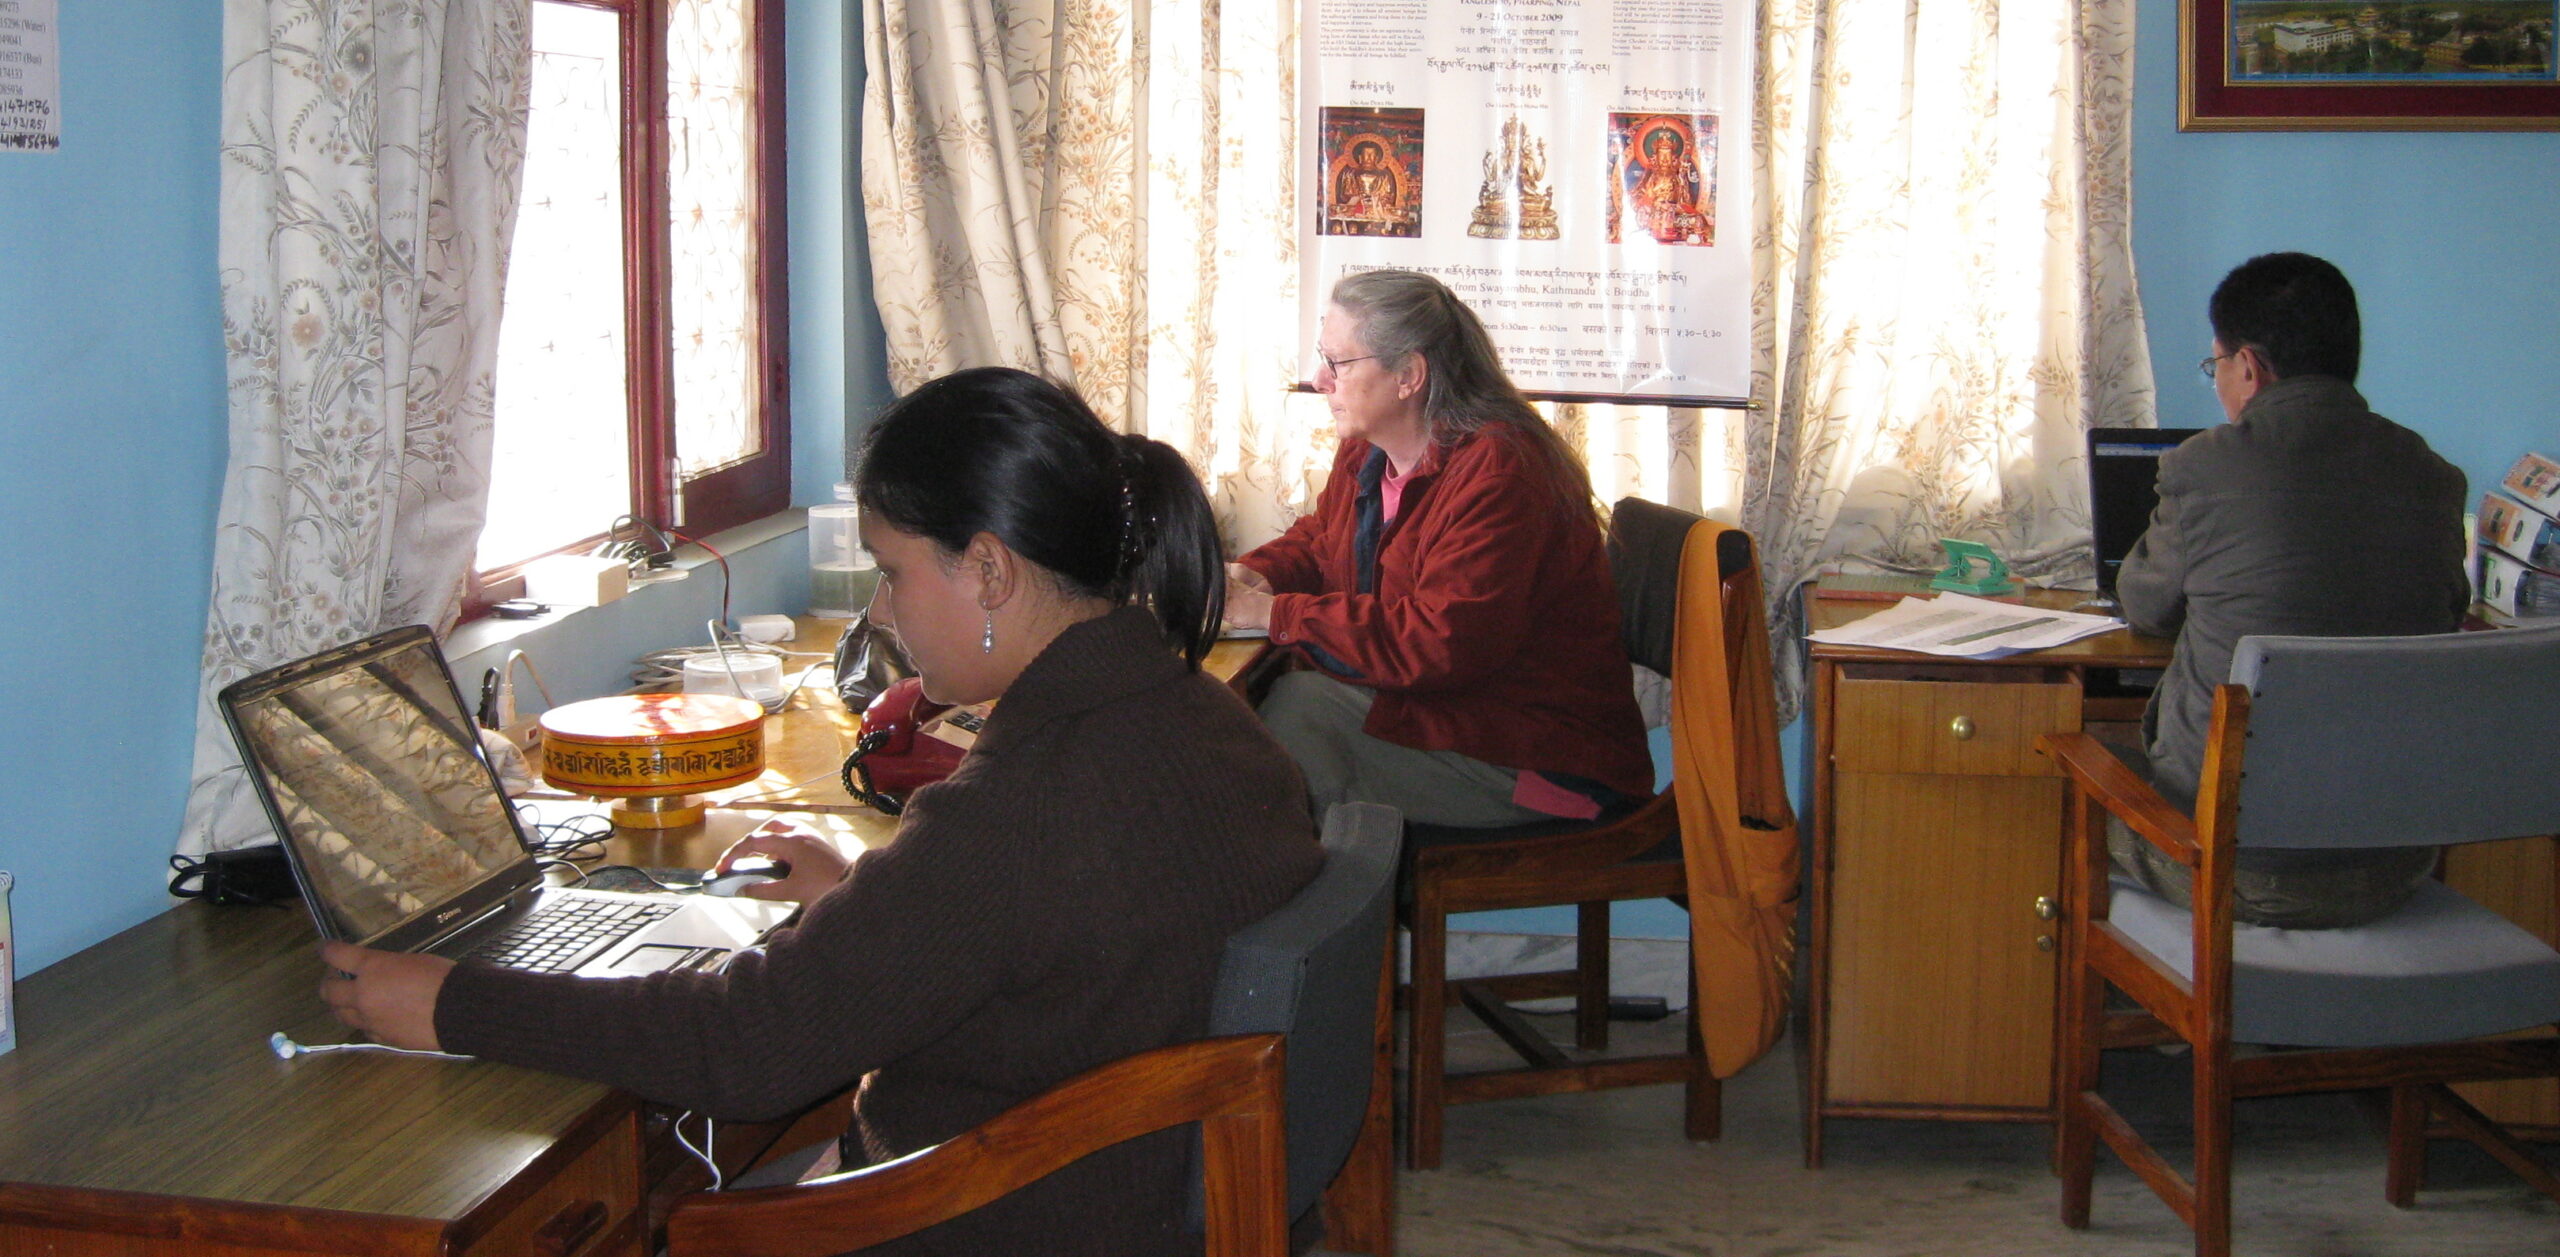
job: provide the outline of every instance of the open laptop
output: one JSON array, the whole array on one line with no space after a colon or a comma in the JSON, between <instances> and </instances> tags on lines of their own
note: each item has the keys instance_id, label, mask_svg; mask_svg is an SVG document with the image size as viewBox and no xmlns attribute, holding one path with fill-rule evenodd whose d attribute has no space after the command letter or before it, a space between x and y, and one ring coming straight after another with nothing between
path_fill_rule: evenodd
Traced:
<instances>
[{"instance_id":1,"label":"open laptop","mask_svg":"<svg viewBox=\"0 0 2560 1257\"><path fill-rule=\"evenodd\" d=\"M593 975L620 975L716 965L789 915L790 906L753 900L594 891L548 886L430 630L411 625L242 679L222 690L218 701L322 937L386 949L478 958L519 968Z\"/></svg>"},{"instance_id":2,"label":"open laptop","mask_svg":"<svg viewBox=\"0 0 2560 1257\"><path fill-rule=\"evenodd\" d=\"M2115 600L2117 575L2127 555L2145 531L2158 504L2157 481L2159 456L2204 430L2192 428L2092 428L2086 432L2088 475L2097 601L2111 603Z\"/></svg>"}]
</instances>

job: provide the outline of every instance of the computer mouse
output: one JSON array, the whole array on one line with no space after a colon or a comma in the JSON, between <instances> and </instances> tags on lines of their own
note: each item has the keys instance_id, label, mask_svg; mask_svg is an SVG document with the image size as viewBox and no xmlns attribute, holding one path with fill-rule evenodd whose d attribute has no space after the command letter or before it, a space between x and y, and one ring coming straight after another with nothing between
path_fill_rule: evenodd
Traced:
<instances>
[{"instance_id":1,"label":"computer mouse","mask_svg":"<svg viewBox=\"0 0 2560 1257\"><path fill-rule=\"evenodd\" d=\"M733 862L726 873L707 872L702 887L703 893L719 897L737 897L747 888L781 880L789 875L790 867L787 862L761 855L744 855Z\"/></svg>"}]
</instances>

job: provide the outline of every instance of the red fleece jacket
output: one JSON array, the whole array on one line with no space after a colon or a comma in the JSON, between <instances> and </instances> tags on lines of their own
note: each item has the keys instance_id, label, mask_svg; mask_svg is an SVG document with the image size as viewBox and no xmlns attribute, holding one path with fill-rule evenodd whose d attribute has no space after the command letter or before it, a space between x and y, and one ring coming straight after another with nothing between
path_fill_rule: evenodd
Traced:
<instances>
[{"instance_id":1,"label":"red fleece jacket","mask_svg":"<svg viewBox=\"0 0 2560 1257\"><path fill-rule=\"evenodd\" d=\"M1496 765L1583 777L1635 798L1651 797L1652 771L1620 636L1618 606L1598 519L1586 501L1568 500L1550 481L1524 437L1497 423L1448 446L1434 446L1405 489L1397 519L1382 533L1374 592L1359 591L1355 551L1362 469L1374 447L1362 440L1344 441L1316 510L1279 537L1238 560L1271 580L1271 641L1307 647L1358 674L1343 678L1378 691L1364 732L1402 746L1455 751Z\"/></svg>"}]
</instances>

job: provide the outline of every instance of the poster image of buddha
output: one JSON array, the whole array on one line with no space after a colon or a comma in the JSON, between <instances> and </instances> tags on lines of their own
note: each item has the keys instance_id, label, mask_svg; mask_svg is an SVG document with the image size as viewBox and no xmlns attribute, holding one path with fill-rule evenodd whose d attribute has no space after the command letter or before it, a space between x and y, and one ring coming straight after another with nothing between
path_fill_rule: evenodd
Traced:
<instances>
[{"instance_id":1,"label":"poster image of buddha","mask_svg":"<svg viewBox=\"0 0 2560 1257\"><path fill-rule=\"evenodd\" d=\"M1716 168L1718 152L1718 121L1714 115L1673 115L1638 113L1611 113L1609 124L1609 180L1606 225L1610 244L1649 239L1663 244L1711 246L1715 243Z\"/></svg>"},{"instance_id":2,"label":"poster image of buddha","mask_svg":"<svg viewBox=\"0 0 2560 1257\"><path fill-rule=\"evenodd\" d=\"M1323 170L1319 184L1321 235L1415 238L1421 236L1424 110L1417 108L1325 108L1321 116Z\"/></svg>"}]
</instances>

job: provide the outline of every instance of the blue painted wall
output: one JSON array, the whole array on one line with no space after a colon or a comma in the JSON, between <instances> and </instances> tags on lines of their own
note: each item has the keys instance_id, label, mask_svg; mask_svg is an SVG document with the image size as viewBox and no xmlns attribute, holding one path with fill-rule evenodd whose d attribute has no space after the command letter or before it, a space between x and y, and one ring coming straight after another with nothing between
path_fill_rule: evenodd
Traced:
<instances>
[{"instance_id":1,"label":"blue painted wall","mask_svg":"<svg viewBox=\"0 0 2560 1257\"><path fill-rule=\"evenodd\" d=\"M16 555L0 625L0 753L10 801L0 816L0 865L20 878L13 902L21 975L157 911L189 774L193 692L226 439L223 363L215 265L220 6L148 0L93 0L60 9L64 145L53 154L0 153L0 536Z\"/></svg>"},{"instance_id":2,"label":"blue painted wall","mask_svg":"<svg viewBox=\"0 0 2560 1257\"><path fill-rule=\"evenodd\" d=\"M166 862L183 809L212 533L226 453L226 406L215 260L221 5L155 0L82 0L62 7L65 146L54 154L0 153L0 533L18 556L0 626L0 752L11 799L0 819L0 866L21 879L13 904L22 975L163 909ZM866 415L887 397L876 319L870 314L848 155L858 87L859 41L839 0L785 0L791 195L794 501L823 501L842 472L846 415ZM794 534L742 556L741 591L805 588L805 552ZM708 582L698 577L653 609L635 599L627 613L698 623Z\"/></svg>"},{"instance_id":3,"label":"blue painted wall","mask_svg":"<svg viewBox=\"0 0 2560 1257\"><path fill-rule=\"evenodd\" d=\"M2204 306L2227 270L2257 253L2298 249L2337 263L2357 289L2366 338L2360 387L2376 410L2414 429L2469 476L2475 499L2528 448L2560 456L2560 244L2552 216L2560 198L2560 133L2181 133L2176 130L2177 0L2141 0L2136 68L2134 242L2165 426L2206 426L2223 416L2193 364L2211 349Z\"/></svg>"}]
</instances>

